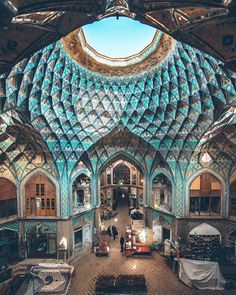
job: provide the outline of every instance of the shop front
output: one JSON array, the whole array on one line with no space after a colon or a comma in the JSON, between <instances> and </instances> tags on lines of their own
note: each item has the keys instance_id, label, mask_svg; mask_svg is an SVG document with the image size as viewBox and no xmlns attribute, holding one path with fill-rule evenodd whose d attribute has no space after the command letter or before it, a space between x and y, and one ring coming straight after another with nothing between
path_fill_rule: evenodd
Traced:
<instances>
[{"instance_id":1,"label":"shop front","mask_svg":"<svg viewBox=\"0 0 236 295\"><path fill-rule=\"evenodd\" d=\"M153 210L152 213L152 218L153 218L152 222L153 238L153 243L163 245L166 239L167 240L174 240L175 226L175 221L172 215L167 213L162 212L158 210Z\"/></svg>"},{"instance_id":2,"label":"shop front","mask_svg":"<svg viewBox=\"0 0 236 295\"><path fill-rule=\"evenodd\" d=\"M151 245L153 241L152 231L149 228L145 227L145 224L143 220L132 220L131 225L126 226L125 235L125 242L126 240L125 247L125 256L127 257L131 256L135 254L151 254Z\"/></svg>"},{"instance_id":3,"label":"shop front","mask_svg":"<svg viewBox=\"0 0 236 295\"><path fill-rule=\"evenodd\" d=\"M203 223L193 228L189 233L189 238L188 240L189 244L189 248L191 252L191 258L199 260L219 261L218 260L220 259L221 239L221 235L219 231L214 227L209 224L205 223Z\"/></svg>"},{"instance_id":4,"label":"shop front","mask_svg":"<svg viewBox=\"0 0 236 295\"><path fill-rule=\"evenodd\" d=\"M26 233L27 251L27 257L30 258L55 258L56 256L57 247L56 245L57 237L56 233L52 232L46 225L39 223L30 228L30 230Z\"/></svg>"},{"instance_id":5,"label":"shop front","mask_svg":"<svg viewBox=\"0 0 236 295\"><path fill-rule=\"evenodd\" d=\"M76 255L77 251L78 253L85 247L91 247L92 243L92 220L83 216L77 217L79 218L74 219L73 232L73 238L74 252Z\"/></svg>"},{"instance_id":6,"label":"shop front","mask_svg":"<svg viewBox=\"0 0 236 295\"><path fill-rule=\"evenodd\" d=\"M3 253L4 251L4 255L9 263L11 263L15 262L19 260L19 236L17 231L5 228L1 228L0 231L0 248Z\"/></svg>"}]
</instances>

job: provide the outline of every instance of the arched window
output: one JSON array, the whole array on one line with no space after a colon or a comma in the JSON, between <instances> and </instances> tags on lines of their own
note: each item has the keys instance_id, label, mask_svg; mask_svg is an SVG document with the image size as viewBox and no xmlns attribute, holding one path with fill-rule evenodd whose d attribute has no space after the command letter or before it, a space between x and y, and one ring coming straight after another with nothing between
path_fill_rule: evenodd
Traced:
<instances>
[{"instance_id":1,"label":"arched window","mask_svg":"<svg viewBox=\"0 0 236 295\"><path fill-rule=\"evenodd\" d=\"M236 218L236 180L232 182L230 186L229 194L230 198L230 216L235 216Z\"/></svg>"},{"instance_id":2,"label":"arched window","mask_svg":"<svg viewBox=\"0 0 236 295\"><path fill-rule=\"evenodd\" d=\"M72 186L73 194L73 207L76 208L80 206L83 206L91 203L91 181L89 177L86 174L82 173L77 177L73 183L73 188Z\"/></svg>"},{"instance_id":3,"label":"arched window","mask_svg":"<svg viewBox=\"0 0 236 295\"><path fill-rule=\"evenodd\" d=\"M221 200L222 186L220 181L214 176L207 172L195 178L192 182L190 188L190 215L203 216L205 215L210 216L220 215L221 209Z\"/></svg>"},{"instance_id":4,"label":"arched window","mask_svg":"<svg viewBox=\"0 0 236 295\"><path fill-rule=\"evenodd\" d=\"M152 193L153 207L156 208L167 211L171 212L172 208L172 185L169 179L162 173L160 173L153 179L152 188Z\"/></svg>"},{"instance_id":5,"label":"arched window","mask_svg":"<svg viewBox=\"0 0 236 295\"><path fill-rule=\"evenodd\" d=\"M17 213L17 199L16 186L9 180L4 178L0 178L0 218L5 218L16 215Z\"/></svg>"},{"instance_id":6,"label":"arched window","mask_svg":"<svg viewBox=\"0 0 236 295\"><path fill-rule=\"evenodd\" d=\"M113 171L113 184L119 184L121 185L126 184L130 184L130 170L128 166L123 164L120 164L116 166Z\"/></svg>"},{"instance_id":7,"label":"arched window","mask_svg":"<svg viewBox=\"0 0 236 295\"><path fill-rule=\"evenodd\" d=\"M56 216L56 190L54 185L48 177L42 174L38 174L32 177L25 185L25 202L26 200L25 209L25 216Z\"/></svg>"}]
</instances>

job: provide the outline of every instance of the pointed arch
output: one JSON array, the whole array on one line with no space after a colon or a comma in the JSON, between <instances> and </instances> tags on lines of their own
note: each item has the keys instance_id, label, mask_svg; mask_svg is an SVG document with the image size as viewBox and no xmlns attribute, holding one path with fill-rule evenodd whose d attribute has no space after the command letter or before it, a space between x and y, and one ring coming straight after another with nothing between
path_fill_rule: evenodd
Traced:
<instances>
[{"instance_id":1,"label":"pointed arch","mask_svg":"<svg viewBox=\"0 0 236 295\"><path fill-rule=\"evenodd\" d=\"M26 184L33 178L40 174L48 179L52 184L55 188L55 217L59 217L60 215L60 189L58 181L56 178L45 170L41 168L37 168L32 171L26 176L23 179L20 184L20 201L21 207L20 205L21 210L20 215L22 218L25 214L26 204L25 200L26 194ZM52 205L53 208L53 204L50 205L51 206Z\"/></svg>"},{"instance_id":2,"label":"pointed arch","mask_svg":"<svg viewBox=\"0 0 236 295\"><path fill-rule=\"evenodd\" d=\"M208 173L213 176L220 182L221 186L220 191L220 195L217 194L217 198L220 197L219 205L220 207L219 213L217 213L218 216L222 216L222 217L226 215L226 206L225 201L226 201L225 197L226 187L225 180L219 175L214 171L208 168L205 168L198 171L189 177L186 182L186 197L184 201L185 201L185 217L190 216L190 188L192 184L195 179L205 173ZM211 216L211 208L209 207L209 214L207 215L208 217ZM209 201L209 205L210 207L210 199ZM198 207L200 211L199 204L198 206ZM197 198L196 200L193 201L197 201Z\"/></svg>"}]
</instances>

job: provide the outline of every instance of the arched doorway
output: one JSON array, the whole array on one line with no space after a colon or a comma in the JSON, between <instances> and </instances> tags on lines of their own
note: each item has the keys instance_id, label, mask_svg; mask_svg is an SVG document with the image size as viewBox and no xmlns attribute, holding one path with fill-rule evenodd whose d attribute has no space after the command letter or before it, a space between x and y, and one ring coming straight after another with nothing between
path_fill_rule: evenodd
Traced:
<instances>
[{"instance_id":1,"label":"arched doorway","mask_svg":"<svg viewBox=\"0 0 236 295\"><path fill-rule=\"evenodd\" d=\"M25 216L56 216L56 190L55 186L48 177L41 173L39 173L31 177L27 182L25 186Z\"/></svg>"},{"instance_id":2,"label":"arched doorway","mask_svg":"<svg viewBox=\"0 0 236 295\"><path fill-rule=\"evenodd\" d=\"M0 178L0 193L1 191L0 198L0 219L3 218L7 218L11 216L17 215L17 193L16 186L9 180L5 178Z\"/></svg>"},{"instance_id":3,"label":"arched doorway","mask_svg":"<svg viewBox=\"0 0 236 295\"><path fill-rule=\"evenodd\" d=\"M101 201L101 217L106 219L113 215L114 212L116 212L118 206L126 206L129 213L128 208L133 209L137 209L142 211L143 199L143 176L141 172L137 167L126 160L117 160L112 163L104 169L102 171L100 175L100 195L102 196Z\"/></svg>"},{"instance_id":4,"label":"arched doorway","mask_svg":"<svg viewBox=\"0 0 236 295\"><path fill-rule=\"evenodd\" d=\"M222 187L222 183L215 176L208 172L205 172L194 178L195 179L191 182L189 196L190 196L189 209L190 216L216 216L221 214L221 205Z\"/></svg>"},{"instance_id":5,"label":"arched doorway","mask_svg":"<svg viewBox=\"0 0 236 295\"><path fill-rule=\"evenodd\" d=\"M153 207L160 210L170 212L172 211L172 186L171 182L167 176L162 173L158 173L154 178L152 184L152 199Z\"/></svg>"},{"instance_id":6,"label":"arched doorway","mask_svg":"<svg viewBox=\"0 0 236 295\"><path fill-rule=\"evenodd\" d=\"M80 175L76 177L76 178L73 182L72 186L73 210L76 211L80 208L89 206L91 203L91 181L90 177L83 173L80 174Z\"/></svg>"},{"instance_id":7,"label":"arched doorway","mask_svg":"<svg viewBox=\"0 0 236 295\"><path fill-rule=\"evenodd\" d=\"M130 177L130 169L127 163L126 162L122 162L117 164L116 164L113 169L113 183L111 184L118 186L113 188L113 209L116 210L117 203L120 202L128 202L129 200L129 194L131 193L130 186L131 182Z\"/></svg>"}]
</instances>

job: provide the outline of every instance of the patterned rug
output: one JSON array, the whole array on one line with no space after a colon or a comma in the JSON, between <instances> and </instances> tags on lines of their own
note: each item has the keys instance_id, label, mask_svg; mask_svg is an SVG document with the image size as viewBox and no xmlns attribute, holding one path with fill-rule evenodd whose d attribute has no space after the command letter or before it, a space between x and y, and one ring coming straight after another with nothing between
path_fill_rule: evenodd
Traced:
<instances>
[{"instance_id":1,"label":"patterned rug","mask_svg":"<svg viewBox=\"0 0 236 295\"><path fill-rule=\"evenodd\" d=\"M30 273L31 277L30 281L26 295L34 294L36 293L40 295L54 295L58 294L62 295L67 294L70 284L72 275L74 268L66 264L53 264L47 263L49 264L40 264L31 268Z\"/></svg>"}]
</instances>

